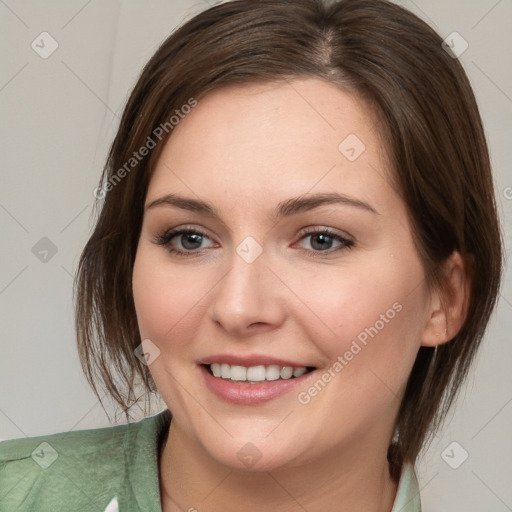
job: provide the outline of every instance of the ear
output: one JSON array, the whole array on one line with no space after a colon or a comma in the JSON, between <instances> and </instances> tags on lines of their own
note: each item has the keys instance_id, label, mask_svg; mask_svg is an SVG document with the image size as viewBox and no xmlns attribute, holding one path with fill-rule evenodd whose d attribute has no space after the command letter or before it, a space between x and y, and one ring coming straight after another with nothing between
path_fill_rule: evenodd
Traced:
<instances>
[{"instance_id":1,"label":"ear","mask_svg":"<svg viewBox=\"0 0 512 512\"><path fill-rule=\"evenodd\" d=\"M465 262L458 251L454 251L443 264L441 289L436 289L432 291L427 321L422 336L422 345L433 347L447 342L457 335L465 321L469 304L470 292L470 279Z\"/></svg>"}]
</instances>

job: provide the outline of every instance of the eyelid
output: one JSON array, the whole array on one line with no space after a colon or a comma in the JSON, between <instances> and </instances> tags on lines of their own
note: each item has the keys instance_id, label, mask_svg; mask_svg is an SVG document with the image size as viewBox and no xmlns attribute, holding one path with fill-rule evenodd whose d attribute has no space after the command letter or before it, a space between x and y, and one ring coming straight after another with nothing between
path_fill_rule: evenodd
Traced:
<instances>
[{"instance_id":1,"label":"eyelid","mask_svg":"<svg viewBox=\"0 0 512 512\"><path fill-rule=\"evenodd\" d=\"M333 239L337 240L340 244L338 247L329 249L324 251L312 250L301 248L314 258L328 258L333 255L337 255L351 248L355 245L353 237L344 233L342 234L332 228L315 226L306 228L300 231L298 243L308 238L317 234L323 234Z\"/></svg>"},{"instance_id":2,"label":"eyelid","mask_svg":"<svg viewBox=\"0 0 512 512\"><path fill-rule=\"evenodd\" d=\"M158 232L155 236L152 237L152 242L158 245L165 247L170 251L182 255L198 255L206 249L199 251L183 251L179 249L170 249L170 241L177 236L184 234L197 234L212 241L213 243L218 245L212 237L203 229L193 225L184 225L182 226L178 226Z\"/></svg>"},{"instance_id":3,"label":"eyelid","mask_svg":"<svg viewBox=\"0 0 512 512\"><path fill-rule=\"evenodd\" d=\"M340 237L349 241L354 241L354 237L348 233L344 231L337 230L337 229L326 226L316 225L311 225L301 229L297 236L300 236L317 233L327 233L331 235Z\"/></svg>"},{"instance_id":4,"label":"eyelid","mask_svg":"<svg viewBox=\"0 0 512 512\"><path fill-rule=\"evenodd\" d=\"M327 236L340 242L340 246L323 251L318 250L301 248L301 250L306 252L314 257L328 257L333 254L337 254L354 246L354 240L352 236L343 232L343 234L332 228L324 226L315 225L302 228L297 235L300 239L294 245L311 236L318 234L322 234ZM165 247L172 254L179 256L189 257L200 256L205 253L207 249L211 249L211 247L195 250L185 250L177 249L171 246L170 241L177 236L185 234L196 234L208 239L218 246L218 243L204 230L194 225L182 225L166 230L156 235L153 239L153 243Z\"/></svg>"},{"instance_id":5,"label":"eyelid","mask_svg":"<svg viewBox=\"0 0 512 512\"><path fill-rule=\"evenodd\" d=\"M208 231L206 229L195 224L184 224L182 225L178 225L174 227L162 230L161 229L161 233L168 234L174 232L188 231L192 231L197 232L206 236L210 237L206 231Z\"/></svg>"}]
</instances>

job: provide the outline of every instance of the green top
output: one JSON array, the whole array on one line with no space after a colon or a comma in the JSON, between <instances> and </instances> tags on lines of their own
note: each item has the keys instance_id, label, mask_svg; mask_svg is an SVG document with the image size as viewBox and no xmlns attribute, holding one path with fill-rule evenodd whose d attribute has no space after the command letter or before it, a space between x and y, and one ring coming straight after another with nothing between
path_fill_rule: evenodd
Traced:
<instances>
[{"instance_id":1,"label":"green top","mask_svg":"<svg viewBox=\"0 0 512 512\"><path fill-rule=\"evenodd\" d=\"M125 425L55 434L45 436L17 439L0 442L0 512L55 512L72 510L83 512L161 512L158 469L158 457L161 442L168 429L171 419L171 412L166 409L159 414ZM406 466L402 473L394 506L392 512L421 512L418 485L412 466Z\"/></svg>"}]
</instances>

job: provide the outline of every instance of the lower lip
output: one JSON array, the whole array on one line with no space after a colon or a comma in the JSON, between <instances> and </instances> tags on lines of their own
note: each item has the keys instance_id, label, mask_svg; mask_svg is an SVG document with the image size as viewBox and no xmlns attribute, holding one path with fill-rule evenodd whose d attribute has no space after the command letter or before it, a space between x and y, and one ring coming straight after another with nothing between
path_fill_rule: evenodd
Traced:
<instances>
[{"instance_id":1,"label":"lower lip","mask_svg":"<svg viewBox=\"0 0 512 512\"><path fill-rule=\"evenodd\" d=\"M314 372L309 372L297 378L284 379L280 379L273 381L264 381L253 384L246 382L236 382L211 375L207 369L202 365L200 365L200 370L204 377L207 388L220 398L230 403L244 405L250 405L262 403L281 396L302 385L306 379Z\"/></svg>"}]
</instances>

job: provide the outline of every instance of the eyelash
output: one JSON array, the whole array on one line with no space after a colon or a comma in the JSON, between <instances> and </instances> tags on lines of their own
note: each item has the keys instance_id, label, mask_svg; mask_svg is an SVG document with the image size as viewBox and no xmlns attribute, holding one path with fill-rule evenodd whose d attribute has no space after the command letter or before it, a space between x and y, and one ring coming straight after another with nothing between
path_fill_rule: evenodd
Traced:
<instances>
[{"instance_id":1,"label":"eyelash","mask_svg":"<svg viewBox=\"0 0 512 512\"><path fill-rule=\"evenodd\" d=\"M179 235L192 234L208 238L210 237L204 232L195 228L180 228L163 232L155 237L154 243L160 246L164 246L170 253L178 256L191 257L198 256L202 252L192 250L186 251L182 251L172 247L170 243L172 239ZM312 250L304 249L312 254L313 257L321 257L352 248L354 246L354 242L334 232L328 228L317 228L303 233L300 240L318 234L325 235L340 242L342 244L337 248L324 251Z\"/></svg>"}]
</instances>

